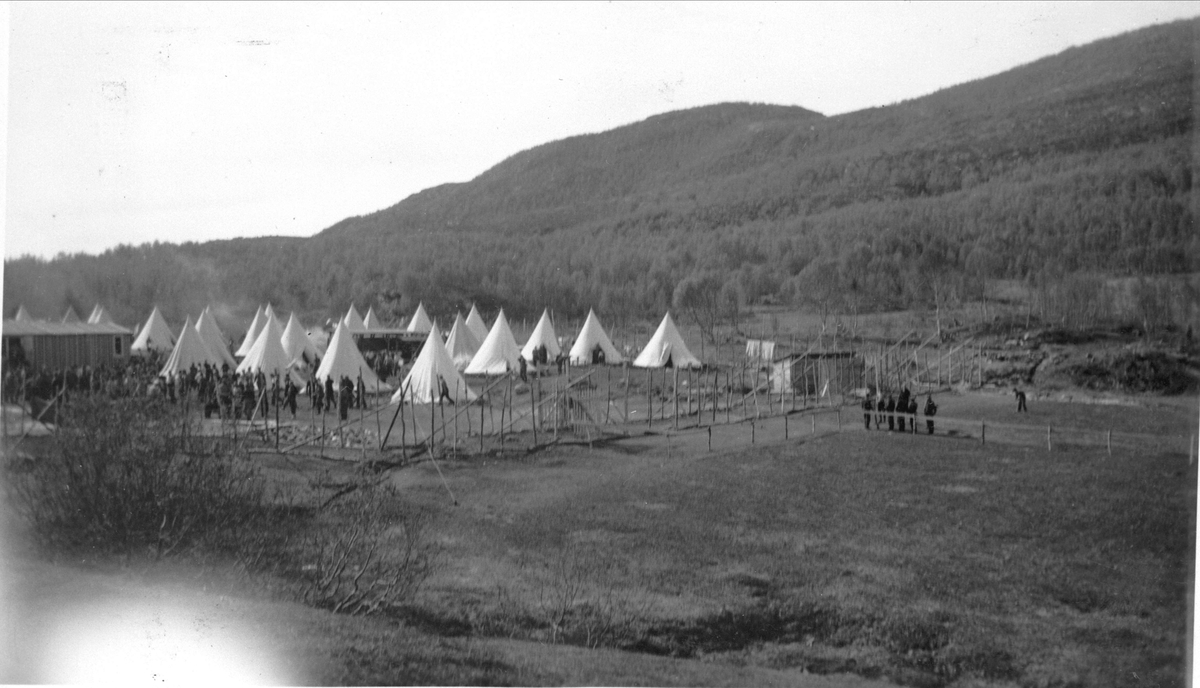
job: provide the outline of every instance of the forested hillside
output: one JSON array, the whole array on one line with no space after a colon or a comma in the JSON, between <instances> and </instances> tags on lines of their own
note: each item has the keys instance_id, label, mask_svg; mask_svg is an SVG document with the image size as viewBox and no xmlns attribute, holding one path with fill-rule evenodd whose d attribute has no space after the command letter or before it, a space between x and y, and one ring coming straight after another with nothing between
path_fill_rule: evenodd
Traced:
<instances>
[{"instance_id":1,"label":"forested hillside","mask_svg":"<svg viewBox=\"0 0 1200 688\"><path fill-rule=\"evenodd\" d=\"M725 305L779 303L865 310L947 302L980 296L987 278L1021 279L1045 285L1072 275L1155 276L1200 270L1200 246L1192 211L1196 20L1154 27L1076 48L1005 73L897 104L828 118L796 106L724 104L665 114L607 132L574 137L518 153L467 183L436 186L375 214L347 219L308 239L271 238L118 248L97 256L62 256L49 261L25 258L5 262L5 315L24 302L37 315L60 314L68 304L85 313L97 299L129 323L158 303L173 322L211 302L228 305L227 317L249 319L256 304L267 300L310 317L344 311L351 302L389 313L409 312L421 300L436 314L478 303L486 310L504 306L512 315L535 315L544 307L579 316L592 306L614 318L657 314L682 298L714 299Z\"/></svg>"}]
</instances>

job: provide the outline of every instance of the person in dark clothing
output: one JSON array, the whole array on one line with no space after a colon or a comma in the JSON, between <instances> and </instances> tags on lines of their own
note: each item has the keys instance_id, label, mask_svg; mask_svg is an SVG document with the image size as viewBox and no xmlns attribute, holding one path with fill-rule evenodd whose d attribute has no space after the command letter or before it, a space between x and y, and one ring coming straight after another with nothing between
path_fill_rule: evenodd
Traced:
<instances>
[{"instance_id":1,"label":"person in dark clothing","mask_svg":"<svg viewBox=\"0 0 1200 688\"><path fill-rule=\"evenodd\" d=\"M895 431L895 417L894 413L896 409L896 401L893 396L889 393L887 400L885 409L889 431Z\"/></svg>"},{"instance_id":2,"label":"person in dark clothing","mask_svg":"<svg viewBox=\"0 0 1200 688\"><path fill-rule=\"evenodd\" d=\"M902 415L897 415L897 424L899 432L904 432L906 427L904 414L908 412L910 393L908 389L904 387L901 391L897 400L897 412Z\"/></svg>"},{"instance_id":3,"label":"person in dark clothing","mask_svg":"<svg viewBox=\"0 0 1200 688\"><path fill-rule=\"evenodd\" d=\"M909 420L911 433L916 434L917 430L916 417L919 409L918 402L914 395L909 399L907 411L911 416Z\"/></svg>"},{"instance_id":4,"label":"person in dark clothing","mask_svg":"<svg viewBox=\"0 0 1200 688\"><path fill-rule=\"evenodd\" d=\"M934 423L933 418L936 414L938 407L932 398L931 394L927 396L927 400L924 407L924 414L926 417L926 422L928 433L930 435L934 434Z\"/></svg>"},{"instance_id":5,"label":"person in dark clothing","mask_svg":"<svg viewBox=\"0 0 1200 688\"><path fill-rule=\"evenodd\" d=\"M454 401L450 394L447 383L441 375L438 376L439 390L439 397L438 402L439 404L444 400L446 400L453 405Z\"/></svg>"},{"instance_id":6,"label":"person in dark clothing","mask_svg":"<svg viewBox=\"0 0 1200 688\"><path fill-rule=\"evenodd\" d=\"M877 395L877 400L875 420L875 425L876 429L880 429L883 419L883 415L886 410L886 403L881 390Z\"/></svg>"},{"instance_id":7,"label":"person in dark clothing","mask_svg":"<svg viewBox=\"0 0 1200 688\"><path fill-rule=\"evenodd\" d=\"M1028 412L1026 402L1026 393L1018 387L1015 391L1015 395L1017 400L1017 412Z\"/></svg>"},{"instance_id":8,"label":"person in dark clothing","mask_svg":"<svg viewBox=\"0 0 1200 688\"><path fill-rule=\"evenodd\" d=\"M874 409L874 404L869 393L865 397L862 406L864 413L864 421L865 429L869 430L871 423L871 413Z\"/></svg>"},{"instance_id":9,"label":"person in dark clothing","mask_svg":"<svg viewBox=\"0 0 1200 688\"><path fill-rule=\"evenodd\" d=\"M527 382L527 364L523 356L519 356L519 372L522 382Z\"/></svg>"},{"instance_id":10,"label":"person in dark clothing","mask_svg":"<svg viewBox=\"0 0 1200 688\"><path fill-rule=\"evenodd\" d=\"M284 392L284 406L290 411L293 419L296 417L298 388L289 377L286 381Z\"/></svg>"},{"instance_id":11,"label":"person in dark clothing","mask_svg":"<svg viewBox=\"0 0 1200 688\"><path fill-rule=\"evenodd\" d=\"M335 393L334 384L332 374L326 378L324 399L325 403L325 408L331 410L333 409L339 398Z\"/></svg>"},{"instance_id":12,"label":"person in dark clothing","mask_svg":"<svg viewBox=\"0 0 1200 688\"><path fill-rule=\"evenodd\" d=\"M349 408L353 399L353 393L352 386L348 377L343 376L340 382L339 399L339 417L341 421L347 421Z\"/></svg>"}]
</instances>

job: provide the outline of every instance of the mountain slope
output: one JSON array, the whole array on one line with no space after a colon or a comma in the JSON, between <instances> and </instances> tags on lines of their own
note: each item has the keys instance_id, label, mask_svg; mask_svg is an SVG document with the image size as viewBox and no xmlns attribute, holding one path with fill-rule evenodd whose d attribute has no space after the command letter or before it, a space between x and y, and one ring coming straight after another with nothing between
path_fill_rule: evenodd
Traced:
<instances>
[{"instance_id":1,"label":"mountain slope","mask_svg":"<svg viewBox=\"0 0 1200 688\"><path fill-rule=\"evenodd\" d=\"M669 308L682 284L703 285L730 303L786 302L882 308L977 296L987 278L1018 278L1046 284L1077 273L1143 275L1200 270L1192 209L1196 20L1152 27L1069 50L1013 70L893 105L828 118L799 107L729 103L669 113L612 130L548 143L512 156L469 182L430 188L380 212L344 220L309 239L267 239L122 249L96 257L9 261L5 278L6 314L23 301L37 312L61 313L68 304L88 311L94 298L119 298L133 312L146 312L165 272L192 289L171 289L167 317L197 311L203 300L228 302L238 314L265 300L315 314L344 311L349 302L409 313L419 300L442 314L478 301L485 309L504 306L514 315L536 315L544 306L580 316L592 305L617 317L635 317ZM127 253L142 251L143 272Z\"/></svg>"}]
</instances>

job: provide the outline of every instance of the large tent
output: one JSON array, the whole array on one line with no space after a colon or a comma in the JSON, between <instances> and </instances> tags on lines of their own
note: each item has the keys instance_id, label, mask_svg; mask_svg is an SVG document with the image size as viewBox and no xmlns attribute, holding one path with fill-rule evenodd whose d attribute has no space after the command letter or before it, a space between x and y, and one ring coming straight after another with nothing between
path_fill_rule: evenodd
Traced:
<instances>
[{"instance_id":1,"label":"large tent","mask_svg":"<svg viewBox=\"0 0 1200 688\"><path fill-rule=\"evenodd\" d=\"M213 351L211 347L193 325L189 315L171 354L159 374L169 377L181 373L186 373L192 365L202 368L205 363L218 367L225 361L218 353Z\"/></svg>"},{"instance_id":2,"label":"large tent","mask_svg":"<svg viewBox=\"0 0 1200 688\"><path fill-rule=\"evenodd\" d=\"M466 324L472 331L480 342L486 339L489 329L480 314L475 305L473 304L469 313L466 319Z\"/></svg>"},{"instance_id":3,"label":"large tent","mask_svg":"<svg viewBox=\"0 0 1200 688\"><path fill-rule=\"evenodd\" d=\"M460 314L456 314L456 318L446 342L445 347L457 370L461 371L467 367L482 343L466 323Z\"/></svg>"},{"instance_id":4,"label":"large tent","mask_svg":"<svg viewBox=\"0 0 1200 688\"><path fill-rule=\"evenodd\" d=\"M291 365L291 360L284 350L281 342L282 332L277 319L269 318L262 328L257 339L235 371L239 373L256 373L260 371L269 378L277 372L281 377L286 374L290 374L294 383L302 387L305 380Z\"/></svg>"},{"instance_id":5,"label":"large tent","mask_svg":"<svg viewBox=\"0 0 1200 688\"><path fill-rule=\"evenodd\" d=\"M211 350L221 360L215 365L219 367L222 363L227 364L232 369L236 368L237 362L230 352L223 333L216 322L210 307L206 307L198 319L194 328Z\"/></svg>"},{"instance_id":6,"label":"large tent","mask_svg":"<svg viewBox=\"0 0 1200 688\"><path fill-rule=\"evenodd\" d=\"M293 311L281 337L281 343L285 352L293 363L300 362L306 365L313 365L320 356L319 351L306 332Z\"/></svg>"},{"instance_id":7,"label":"large tent","mask_svg":"<svg viewBox=\"0 0 1200 688\"><path fill-rule=\"evenodd\" d=\"M597 362L595 352L598 347L603 354L604 362L610 364L620 364L625 360L612 343L594 312L589 309L589 314L576 340L569 353L569 358L572 365L587 365Z\"/></svg>"},{"instance_id":8,"label":"large tent","mask_svg":"<svg viewBox=\"0 0 1200 688\"><path fill-rule=\"evenodd\" d=\"M265 316L261 304L258 308L249 328L247 331L242 343L235 353L236 357L245 357L249 352L256 341L265 323Z\"/></svg>"},{"instance_id":9,"label":"large tent","mask_svg":"<svg viewBox=\"0 0 1200 688\"><path fill-rule=\"evenodd\" d=\"M367 326L353 304L352 304L341 322L346 325L351 332L362 332L367 330Z\"/></svg>"},{"instance_id":10,"label":"large tent","mask_svg":"<svg viewBox=\"0 0 1200 688\"><path fill-rule=\"evenodd\" d=\"M131 352L140 355L145 355L154 350L166 353L171 352L175 344L175 337L172 333L167 323L156 306L144 325L139 332L136 339L131 346Z\"/></svg>"},{"instance_id":11,"label":"large tent","mask_svg":"<svg viewBox=\"0 0 1200 688\"><path fill-rule=\"evenodd\" d=\"M479 374L488 375L499 375L518 368L521 353L502 310L501 309L492 328L464 372L469 375Z\"/></svg>"},{"instance_id":12,"label":"large tent","mask_svg":"<svg viewBox=\"0 0 1200 688\"><path fill-rule=\"evenodd\" d=\"M558 343L556 334L548 314L548 310L544 310L541 317L529 339L521 351L521 355L529 362L533 362L534 351L539 346L545 346L547 351L547 362L553 362L561 353L561 348Z\"/></svg>"},{"instance_id":13,"label":"large tent","mask_svg":"<svg viewBox=\"0 0 1200 688\"><path fill-rule=\"evenodd\" d=\"M381 381L366 362L353 340L352 332L343 321L338 326L330 340L324 356L316 374L317 380L322 383L327 379L332 379L336 389L340 389L341 380L343 376L355 381L361 376L368 392L376 389L391 390L391 386Z\"/></svg>"},{"instance_id":14,"label":"large tent","mask_svg":"<svg viewBox=\"0 0 1200 688\"><path fill-rule=\"evenodd\" d=\"M19 306L17 313L14 315L14 320L21 322L33 322L34 320L23 304Z\"/></svg>"},{"instance_id":15,"label":"large tent","mask_svg":"<svg viewBox=\"0 0 1200 688\"><path fill-rule=\"evenodd\" d=\"M90 324L115 324L107 310L99 304L96 304L87 321Z\"/></svg>"},{"instance_id":16,"label":"large tent","mask_svg":"<svg viewBox=\"0 0 1200 688\"><path fill-rule=\"evenodd\" d=\"M668 312L651 339L632 364L637 367L652 368L668 367L685 368L699 368L703 365L688 349Z\"/></svg>"},{"instance_id":17,"label":"large tent","mask_svg":"<svg viewBox=\"0 0 1200 688\"><path fill-rule=\"evenodd\" d=\"M73 324L83 322L73 307L69 305L67 310L64 315L61 322L65 324Z\"/></svg>"},{"instance_id":18,"label":"large tent","mask_svg":"<svg viewBox=\"0 0 1200 688\"><path fill-rule=\"evenodd\" d=\"M385 329L385 326L380 318L373 312L373 307L369 307L368 312L364 319L364 324L367 331L375 331Z\"/></svg>"},{"instance_id":19,"label":"large tent","mask_svg":"<svg viewBox=\"0 0 1200 688\"><path fill-rule=\"evenodd\" d=\"M423 303L419 303L418 307L407 327L407 332L429 333L434 325L423 307Z\"/></svg>"},{"instance_id":20,"label":"large tent","mask_svg":"<svg viewBox=\"0 0 1200 688\"><path fill-rule=\"evenodd\" d=\"M441 339L440 333L434 324L431 329L425 343L400 387L392 397L391 402L426 403L437 403L441 398L441 384L444 380L448 394L454 403L473 401L476 395L461 376Z\"/></svg>"}]
</instances>

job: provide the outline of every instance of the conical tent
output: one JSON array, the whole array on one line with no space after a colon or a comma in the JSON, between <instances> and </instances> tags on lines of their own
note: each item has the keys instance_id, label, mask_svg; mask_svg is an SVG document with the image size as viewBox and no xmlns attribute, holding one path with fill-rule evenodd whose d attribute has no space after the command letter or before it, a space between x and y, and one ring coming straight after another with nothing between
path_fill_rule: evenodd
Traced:
<instances>
[{"instance_id":1,"label":"conical tent","mask_svg":"<svg viewBox=\"0 0 1200 688\"><path fill-rule=\"evenodd\" d=\"M114 322L107 310L102 306L97 303L87 321L90 324L113 324Z\"/></svg>"},{"instance_id":2,"label":"conical tent","mask_svg":"<svg viewBox=\"0 0 1200 688\"><path fill-rule=\"evenodd\" d=\"M518 368L521 353L502 310L501 309L491 330L481 345L479 350L463 372L470 375L477 374L491 375L501 374Z\"/></svg>"},{"instance_id":3,"label":"conical tent","mask_svg":"<svg viewBox=\"0 0 1200 688\"><path fill-rule=\"evenodd\" d=\"M72 306L69 306L63 317L61 322L65 324L72 323L78 323L82 322L80 317Z\"/></svg>"},{"instance_id":4,"label":"conical tent","mask_svg":"<svg viewBox=\"0 0 1200 688\"><path fill-rule=\"evenodd\" d=\"M489 329L480 314L474 303L465 321L480 342L487 338Z\"/></svg>"},{"instance_id":5,"label":"conical tent","mask_svg":"<svg viewBox=\"0 0 1200 688\"><path fill-rule=\"evenodd\" d=\"M373 312L373 307L369 307L368 312L364 319L364 323L366 330L371 331L385 329L385 326L378 316Z\"/></svg>"},{"instance_id":6,"label":"conical tent","mask_svg":"<svg viewBox=\"0 0 1200 688\"><path fill-rule=\"evenodd\" d=\"M291 375L293 382L302 387L305 381L302 376L292 368L291 363L281 343L282 333L277 319L267 319L252 347L235 371L239 373L252 373L263 372L268 378L277 373L281 376Z\"/></svg>"},{"instance_id":7,"label":"conical tent","mask_svg":"<svg viewBox=\"0 0 1200 688\"><path fill-rule=\"evenodd\" d=\"M169 353L174 348L175 338L165 320L156 306L130 348L131 353L145 355L153 350Z\"/></svg>"},{"instance_id":8,"label":"conical tent","mask_svg":"<svg viewBox=\"0 0 1200 688\"><path fill-rule=\"evenodd\" d=\"M352 304L342 321L352 332L365 332L367 328L365 323L353 304Z\"/></svg>"},{"instance_id":9,"label":"conical tent","mask_svg":"<svg viewBox=\"0 0 1200 688\"><path fill-rule=\"evenodd\" d=\"M407 327L407 331L425 333L431 331L433 324L423 307L423 303L420 303L412 319Z\"/></svg>"},{"instance_id":10,"label":"conical tent","mask_svg":"<svg viewBox=\"0 0 1200 688\"><path fill-rule=\"evenodd\" d=\"M159 373L168 377L181 373L186 373L192 365L202 368L205 363L218 367L225 361L208 344L193 326L189 316L172 351L166 363Z\"/></svg>"},{"instance_id":11,"label":"conical tent","mask_svg":"<svg viewBox=\"0 0 1200 688\"><path fill-rule=\"evenodd\" d=\"M31 322L34 320L28 311L23 304L20 305L16 314L13 318L17 321L26 322Z\"/></svg>"},{"instance_id":12,"label":"conical tent","mask_svg":"<svg viewBox=\"0 0 1200 688\"><path fill-rule=\"evenodd\" d=\"M219 367L222 363L227 364L232 369L238 365L235 359L230 353L223 334L216 322L210 308L206 307L197 321L194 329L201 337L208 346L211 352L217 356L219 360L216 365Z\"/></svg>"},{"instance_id":13,"label":"conical tent","mask_svg":"<svg viewBox=\"0 0 1200 688\"><path fill-rule=\"evenodd\" d=\"M441 383L444 381L448 393L453 402L469 402L475 399L476 395L469 387L458 371L441 339L440 333L434 324L431 329L425 343L400 387L390 400L395 403L437 403L441 398Z\"/></svg>"},{"instance_id":14,"label":"conical tent","mask_svg":"<svg viewBox=\"0 0 1200 688\"><path fill-rule=\"evenodd\" d=\"M273 309L272 305L268 302L264 310L264 317L269 318L273 318L279 322L281 328L283 327L283 323Z\"/></svg>"},{"instance_id":15,"label":"conical tent","mask_svg":"<svg viewBox=\"0 0 1200 688\"><path fill-rule=\"evenodd\" d=\"M392 387L380 380L362 356L353 340L352 332L343 321L338 326L329 342L327 349L316 374L317 380L322 383L327 379L332 379L335 387L339 390L342 377L348 377L357 384L357 379L361 375L367 391L372 391L377 388L390 391Z\"/></svg>"},{"instance_id":16,"label":"conical tent","mask_svg":"<svg viewBox=\"0 0 1200 688\"><path fill-rule=\"evenodd\" d=\"M460 314L456 314L456 318L446 342L445 347L457 370L461 371L467 367L479 349L481 342L476 337Z\"/></svg>"},{"instance_id":17,"label":"conical tent","mask_svg":"<svg viewBox=\"0 0 1200 688\"><path fill-rule=\"evenodd\" d=\"M621 364L624 360L623 356L619 353L602 327L594 311L589 310L589 314L576 340L569 353L569 358L572 365L585 365L593 363L593 353L598 346L604 355L604 362L610 364Z\"/></svg>"},{"instance_id":18,"label":"conical tent","mask_svg":"<svg viewBox=\"0 0 1200 688\"><path fill-rule=\"evenodd\" d=\"M257 340L265 321L265 316L261 304L256 311L255 315L241 345L234 354L238 357L245 357L249 352L251 348Z\"/></svg>"},{"instance_id":19,"label":"conical tent","mask_svg":"<svg viewBox=\"0 0 1200 688\"><path fill-rule=\"evenodd\" d=\"M283 332L281 342L286 354L294 363L298 360L307 365L312 365L320 355L317 348L308 335L293 312L290 316L288 323Z\"/></svg>"},{"instance_id":20,"label":"conical tent","mask_svg":"<svg viewBox=\"0 0 1200 688\"><path fill-rule=\"evenodd\" d=\"M636 367L651 368L665 367L688 368L697 368L702 367L701 363L688 349L668 312L649 342L632 364Z\"/></svg>"},{"instance_id":21,"label":"conical tent","mask_svg":"<svg viewBox=\"0 0 1200 688\"><path fill-rule=\"evenodd\" d=\"M556 334L548 314L548 310L544 310L540 319L526 344L521 351L521 356L532 363L534 350L539 346L546 346L548 361L554 361L561 352L561 348L558 343Z\"/></svg>"}]
</instances>

